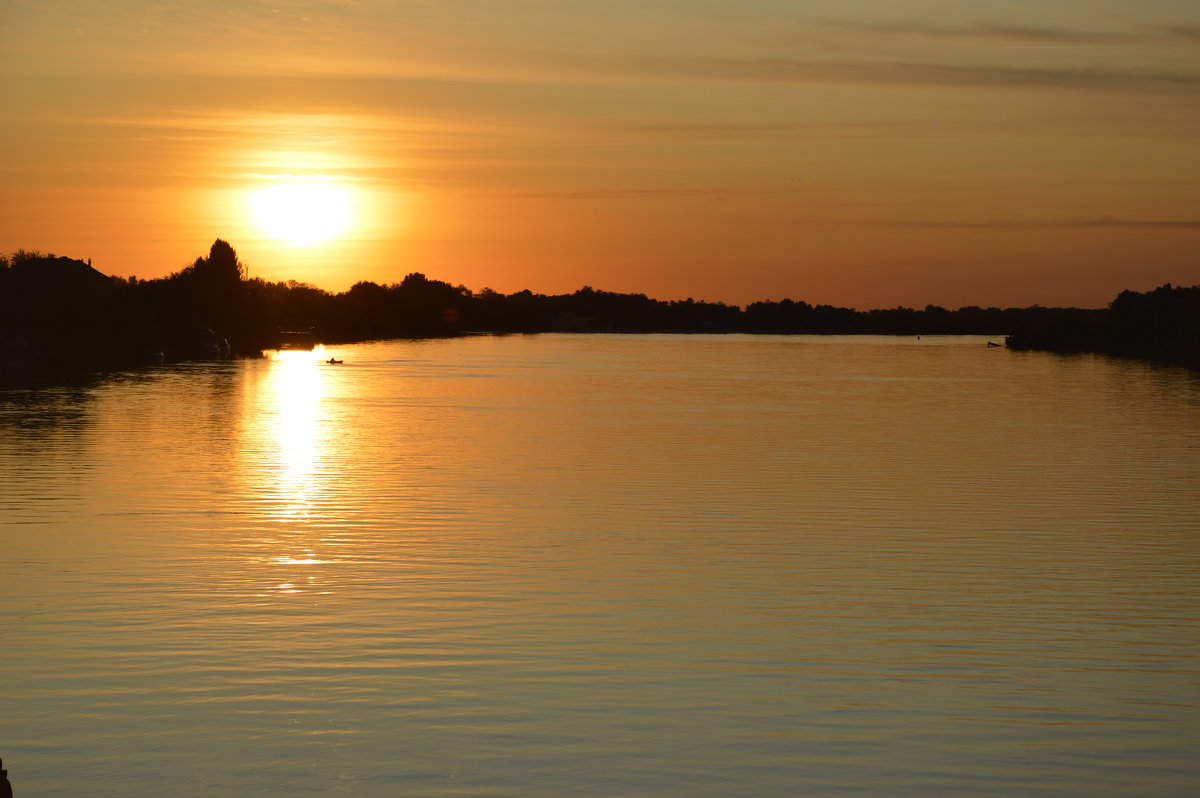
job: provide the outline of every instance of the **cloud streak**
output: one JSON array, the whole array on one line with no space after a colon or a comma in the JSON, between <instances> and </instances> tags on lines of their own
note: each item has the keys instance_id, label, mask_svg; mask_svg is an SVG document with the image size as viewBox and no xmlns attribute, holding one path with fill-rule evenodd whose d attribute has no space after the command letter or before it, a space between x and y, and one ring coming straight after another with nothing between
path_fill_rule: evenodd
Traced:
<instances>
[{"instance_id":1,"label":"cloud streak","mask_svg":"<svg viewBox=\"0 0 1200 798\"><path fill-rule=\"evenodd\" d=\"M1144 220L1113 218L1097 218L1091 219L1026 221L874 221L866 222L859 220L844 222L857 226L876 226L952 230L1007 230L1062 229L1135 229L1158 230L1200 230L1200 219L1152 219Z\"/></svg>"},{"instance_id":2,"label":"cloud streak","mask_svg":"<svg viewBox=\"0 0 1200 798\"><path fill-rule=\"evenodd\" d=\"M1200 41L1200 27L1184 25L1153 26L1144 24L1126 31L1104 31L984 22L961 25L946 25L914 20L890 22L847 21L826 21L815 23L819 26L858 33L930 38L945 40L962 40L1069 46L1104 46L1189 45Z\"/></svg>"},{"instance_id":3,"label":"cloud streak","mask_svg":"<svg viewBox=\"0 0 1200 798\"><path fill-rule=\"evenodd\" d=\"M813 84L829 83L886 86L920 86L961 88L1056 89L1103 91L1145 91L1193 94L1200 92L1200 75L1182 72L1061 67L1019 67L995 65L941 64L898 61L824 61L781 58L736 59L714 58L674 59L647 58L634 62L646 77L654 77L714 81Z\"/></svg>"}]
</instances>

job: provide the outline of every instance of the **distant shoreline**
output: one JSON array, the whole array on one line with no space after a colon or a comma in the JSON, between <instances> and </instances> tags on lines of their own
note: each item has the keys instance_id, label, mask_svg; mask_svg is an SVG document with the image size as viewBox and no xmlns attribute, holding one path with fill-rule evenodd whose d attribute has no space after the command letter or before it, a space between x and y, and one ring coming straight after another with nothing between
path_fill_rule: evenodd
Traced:
<instances>
[{"instance_id":1,"label":"distant shoreline","mask_svg":"<svg viewBox=\"0 0 1200 798\"><path fill-rule=\"evenodd\" d=\"M621 294L584 287L571 294L500 293L486 289L477 292L413 273L391 286L361 281L338 295L295 281L271 283L248 276L233 247L218 238L207 255L177 273L153 281L108 277L82 261L19 251L0 260L0 385L6 374L72 372L123 367L155 362L254 356L278 346L282 335L300 334L325 343L456 336L471 333L712 333L846 335L985 335L1005 339L1009 349L1112 354L1200 368L1200 285L1187 288L1166 285L1144 294L1125 290L1106 309L965 307L954 310L939 307L856 310L787 299L752 303L744 307L693 300L661 301L639 294Z\"/></svg>"}]
</instances>

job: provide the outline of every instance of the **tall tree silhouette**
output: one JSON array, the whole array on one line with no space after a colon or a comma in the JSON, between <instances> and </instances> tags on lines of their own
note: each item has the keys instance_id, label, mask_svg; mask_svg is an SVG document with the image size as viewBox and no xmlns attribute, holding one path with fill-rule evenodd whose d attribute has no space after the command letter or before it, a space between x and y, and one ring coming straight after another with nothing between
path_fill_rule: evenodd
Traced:
<instances>
[{"instance_id":1,"label":"tall tree silhouette","mask_svg":"<svg viewBox=\"0 0 1200 798\"><path fill-rule=\"evenodd\" d=\"M251 320L244 311L246 266L239 259L235 250L227 241L217 238L211 246L207 257L199 258L190 266L179 273L178 277L186 286L193 302L194 322L219 336L233 340L243 340L249 331L246 327Z\"/></svg>"},{"instance_id":2,"label":"tall tree silhouette","mask_svg":"<svg viewBox=\"0 0 1200 798\"><path fill-rule=\"evenodd\" d=\"M246 276L246 269L239 259L235 250L229 242L219 238L212 243L207 259L197 259L197 270L204 274L204 279L227 288L238 285Z\"/></svg>"}]
</instances>

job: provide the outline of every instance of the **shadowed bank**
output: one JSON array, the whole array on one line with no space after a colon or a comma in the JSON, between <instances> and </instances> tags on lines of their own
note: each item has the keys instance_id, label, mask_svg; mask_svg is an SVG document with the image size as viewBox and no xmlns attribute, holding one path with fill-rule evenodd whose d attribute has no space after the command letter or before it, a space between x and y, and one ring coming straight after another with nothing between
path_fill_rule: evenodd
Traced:
<instances>
[{"instance_id":1,"label":"shadowed bank","mask_svg":"<svg viewBox=\"0 0 1200 798\"><path fill-rule=\"evenodd\" d=\"M21 251L0 259L0 378L9 385L74 372L157 362L261 355L262 350L280 346L280 331L302 331L314 340L333 343L379 339L452 336L472 332L616 332L935 335L964 334L1007 336L1010 348L1109 353L1200 366L1200 287L1178 288L1167 285L1146 294L1125 291L1106 309L965 307L954 310L933 306L862 311L791 300L754 302L744 308L717 302L656 300L641 294L621 294L584 287L571 294L548 296L526 290L506 295L485 288L477 292L413 273L393 285L359 282L337 295L297 281L270 282L250 277L231 244L218 238L205 257L162 279L110 278L82 261Z\"/></svg>"}]
</instances>

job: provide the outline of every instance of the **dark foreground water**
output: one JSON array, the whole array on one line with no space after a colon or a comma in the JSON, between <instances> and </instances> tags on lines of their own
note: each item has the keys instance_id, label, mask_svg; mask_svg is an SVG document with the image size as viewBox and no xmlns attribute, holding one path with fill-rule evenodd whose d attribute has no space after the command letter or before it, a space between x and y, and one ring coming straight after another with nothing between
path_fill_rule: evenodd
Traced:
<instances>
[{"instance_id":1,"label":"dark foreground water","mask_svg":"<svg viewBox=\"0 0 1200 798\"><path fill-rule=\"evenodd\" d=\"M985 348L984 340L709 336L537 336L366 344L257 361L171 366L110 377L89 387L0 394L0 749L19 798L34 796L934 796L1195 796L1200 773L1200 377L1185 371L1091 357L1070 358Z\"/></svg>"}]
</instances>

